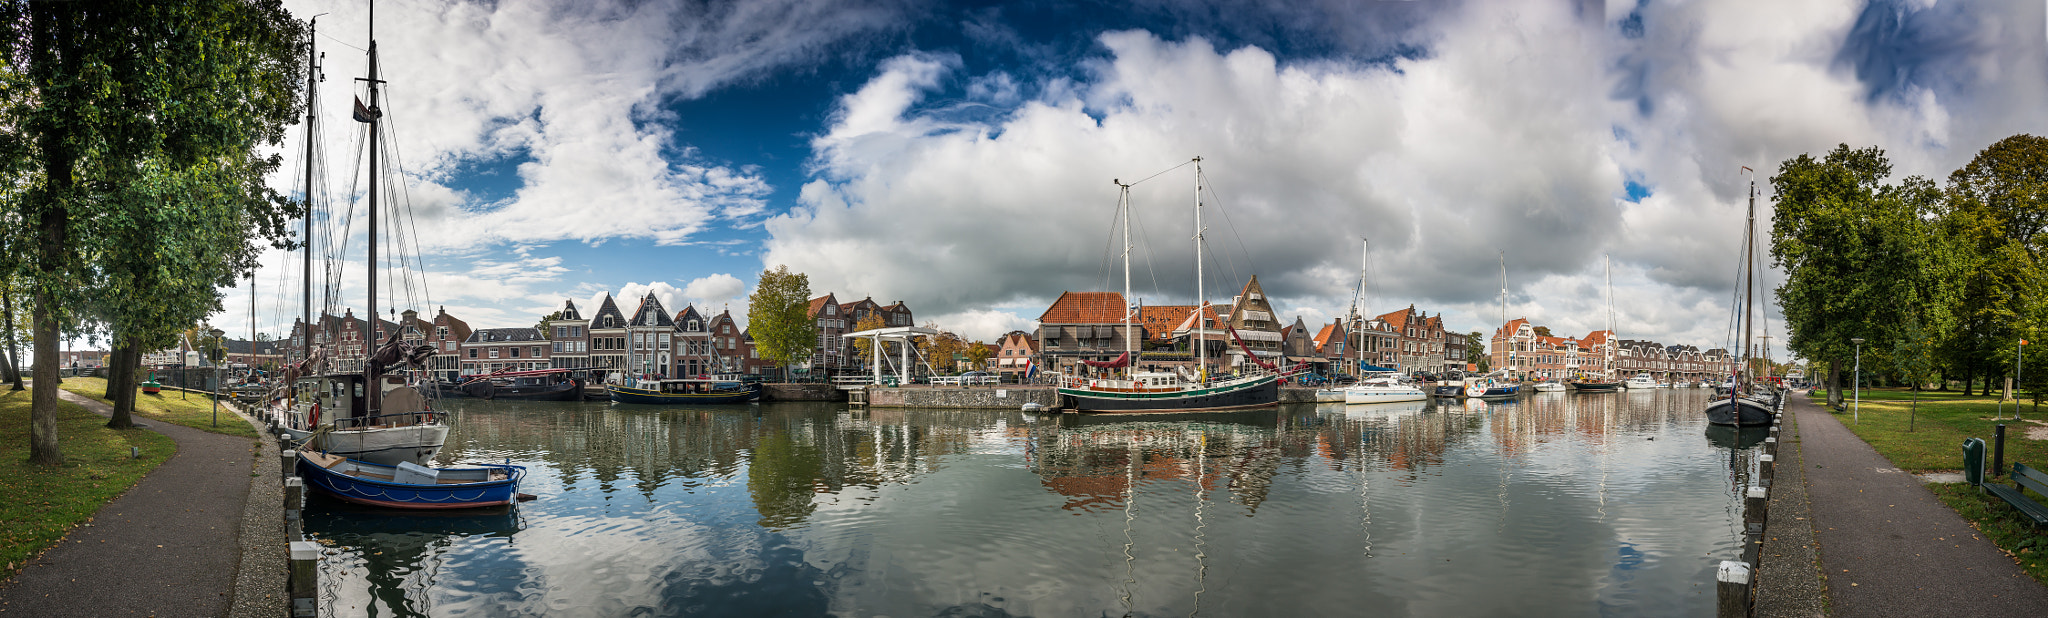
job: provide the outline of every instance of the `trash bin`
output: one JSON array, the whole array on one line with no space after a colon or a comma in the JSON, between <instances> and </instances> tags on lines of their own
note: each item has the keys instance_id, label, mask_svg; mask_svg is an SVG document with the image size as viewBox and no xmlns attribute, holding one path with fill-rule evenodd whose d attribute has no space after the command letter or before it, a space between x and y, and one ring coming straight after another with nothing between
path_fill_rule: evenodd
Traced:
<instances>
[{"instance_id":1,"label":"trash bin","mask_svg":"<svg viewBox=\"0 0 2048 618\"><path fill-rule=\"evenodd\" d=\"M1985 466L1985 444L1983 440L1975 437L1966 439L1963 443L1964 459L1963 473L1966 482L1973 486L1981 486L1984 480Z\"/></svg>"}]
</instances>

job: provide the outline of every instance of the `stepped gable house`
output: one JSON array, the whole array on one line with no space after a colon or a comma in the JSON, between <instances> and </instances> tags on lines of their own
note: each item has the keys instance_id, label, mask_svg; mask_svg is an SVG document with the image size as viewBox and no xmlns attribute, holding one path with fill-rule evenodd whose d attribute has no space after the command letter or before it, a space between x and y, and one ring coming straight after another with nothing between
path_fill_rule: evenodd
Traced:
<instances>
[{"instance_id":1,"label":"stepped gable house","mask_svg":"<svg viewBox=\"0 0 2048 618\"><path fill-rule=\"evenodd\" d=\"M1430 316L1411 305L1407 308L1380 315L1377 320L1386 324L1394 338L1393 368L1410 375L1419 372L1442 372L1451 368L1446 361L1447 338L1442 323L1441 315ZM1463 358L1458 360L1458 368L1463 366Z\"/></svg>"},{"instance_id":2,"label":"stepped gable house","mask_svg":"<svg viewBox=\"0 0 2048 618\"><path fill-rule=\"evenodd\" d=\"M628 320L619 309L613 297L608 292L593 315L588 326L590 347L589 358L590 367L607 371L627 372L627 328Z\"/></svg>"}]
</instances>

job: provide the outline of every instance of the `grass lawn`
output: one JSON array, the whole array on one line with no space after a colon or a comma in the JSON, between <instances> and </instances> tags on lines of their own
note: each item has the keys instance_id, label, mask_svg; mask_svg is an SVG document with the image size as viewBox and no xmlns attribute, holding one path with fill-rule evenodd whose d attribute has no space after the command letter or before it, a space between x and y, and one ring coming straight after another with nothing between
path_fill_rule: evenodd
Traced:
<instances>
[{"instance_id":1,"label":"grass lawn","mask_svg":"<svg viewBox=\"0 0 2048 618\"><path fill-rule=\"evenodd\" d=\"M189 393L167 389L156 395L137 393L135 413L139 420L147 418L216 433L260 439L258 432L234 412L222 408L219 414L219 427L213 427L214 412L211 399L203 393ZM111 405L111 401L102 397L106 388L106 380L102 378L76 377L65 379L61 388Z\"/></svg>"},{"instance_id":2,"label":"grass lawn","mask_svg":"<svg viewBox=\"0 0 2048 618\"><path fill-rule=\"evenodd\" d=\"M2027 430L2040 425L2012 420L2015 404L2005 403L2001 415L1996 398L1983 396L1965 397L1955 393L1924 392L1915 416L1910 403L1912 392L1902 389L1863 389L1859 422L1855 404L1835 415L1841 422L1902 470L1912 472L1961 470L1961 444L1965 438L1978 437L1991 444L1995 432L1994 425L2007 424L2005 460L2048 466L2048 440L2026 439ZM2023 418L2048 418L2048 409L2038 416L2033 413L2031 403L2023 402L2019 410Z\"/></svg>"},{"instance_id":3,"label":"grass lawn","mask_svg":"<svg viewBox=\"0 0 2048 618\"><path fill-rule=\"evenodd\" d=\"M1988 459L1997 423L2008 425L2003 461L2048 467L2048 440L2027 439L2028 429L2041 426L2011 419L2016 406L2009 401L2001 407L1995 396L1963 396L1955 392L1924 392L1917 408L1917 419L1910 402L1914 393L1904 389L1867 389L1862 390L1860 421L1856 420L1855 405L1835 414L1840 421L1900 469L1911 472L1960 470L1962 466L1962 441L1972 436L1986 440ZM2048 533L2000 499L1962 483L1928 485L1931 491L2014 559L2037 581L2048 584ZM2048 418L2033 411L2032 404L2023 401L2018 411L2023 418ZM2048 499L2030 493L2031 497L2046 503ZM1815 394L1816 401L1824 401L1824 395ZM1996 481L2010 482L2001 476Z\"/></svg>"},{"instance_id":4,"label":"grass lawn","mask_svg":"<svg viewBox=\"0 0 2048 618\"><path fill-rule=\"evenodd\" d=\"M88 521L104 504L125 491L177 451L174 441L156 432L141 429L113 430L105 427L106 419L69 402L58 402L58 440L66 461L63 465L47 468L27 464L31 392L0 389L0 497L0 556L0 579L10 578L25 563L60 540L75 526ZM130 447L139 449L140 458L130 460Z\"/></svg>"}]
</instances>

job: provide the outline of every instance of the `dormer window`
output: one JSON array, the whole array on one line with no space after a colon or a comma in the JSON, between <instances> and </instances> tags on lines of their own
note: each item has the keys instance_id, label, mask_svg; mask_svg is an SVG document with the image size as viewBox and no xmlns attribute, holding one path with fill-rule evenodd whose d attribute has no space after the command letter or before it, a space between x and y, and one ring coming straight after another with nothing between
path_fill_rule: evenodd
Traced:
<instances>
[{"instance_id":1,"label":"dormer window","mask_svg":"<svg viewBox=\"0 0 2048 618\"><path fill-rule=\"evenodd\" d=\"M615 328L615 316L606 316L604 323L606 328Z\"/></svg>"},{"instance_id":2,"label":"dormer window","mask_svg":"<svg viewBox=\"0 0 2048 618\"><path fill-rule=\"evenodd\" d=\"M688 322L688 331L693 332L700 332L701 330L700 321L693 319Z\"/></svg>"}]
</instances>

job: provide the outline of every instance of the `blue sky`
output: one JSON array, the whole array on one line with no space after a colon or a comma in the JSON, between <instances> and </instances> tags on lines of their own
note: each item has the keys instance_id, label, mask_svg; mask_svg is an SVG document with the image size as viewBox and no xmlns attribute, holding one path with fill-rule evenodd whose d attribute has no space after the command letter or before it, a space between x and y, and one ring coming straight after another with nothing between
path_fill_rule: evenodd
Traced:
<instances>
[{"instance_id":1,"label":"blue sky","mask_svg":"<svg viewBox=\"0 0 2048 618\"><path fill-rule=\"evenodd\" d=\"M1508 262L1508 314L1579 334L1603 323L1602 255L1611 256L1622 336L1713 346L1724 343L1748 166L1768 173L1781 159L1842 144L1885 147L1899 173L1942 177L1999 137L2044 130L2048 20L2041 4L1822 0L1810 2L1043 2L809 1L635 3L518 1L470 3L417 0L380 2L377 26L410 211L425 269L412 304L442 306L477 327L524 326L569 298L584 306L607 293L741 313L759 271L781 263L810 274L814 291L909 303L922 321L984 339L1025 327L1063 290L1120 289L1109 254L1114 185L1170 170L1132 189L1139 232L1134 292L1152 304L1192 302L1192 167L1175 167L1199 155L1208 181L1208 297L1221 302L1256 273L1284 316L1325 323L1352 302L1361 236L1374 247L1365 310L1379 314L1413 304L1468 332L1500 323L1500 257ZM322 16L318 44L328 59L322 106L344 111L367 44L363 2L286 2L297 16ZM277 333L297 314L297 264L274 254L257 278L257 329ZM330 193L345 192L352 122L328 114ZM248 289L234 289L216 326L248 333ZM342 281L340 306L361 308L360 264Z\"/></svg>"}]
</instances>

